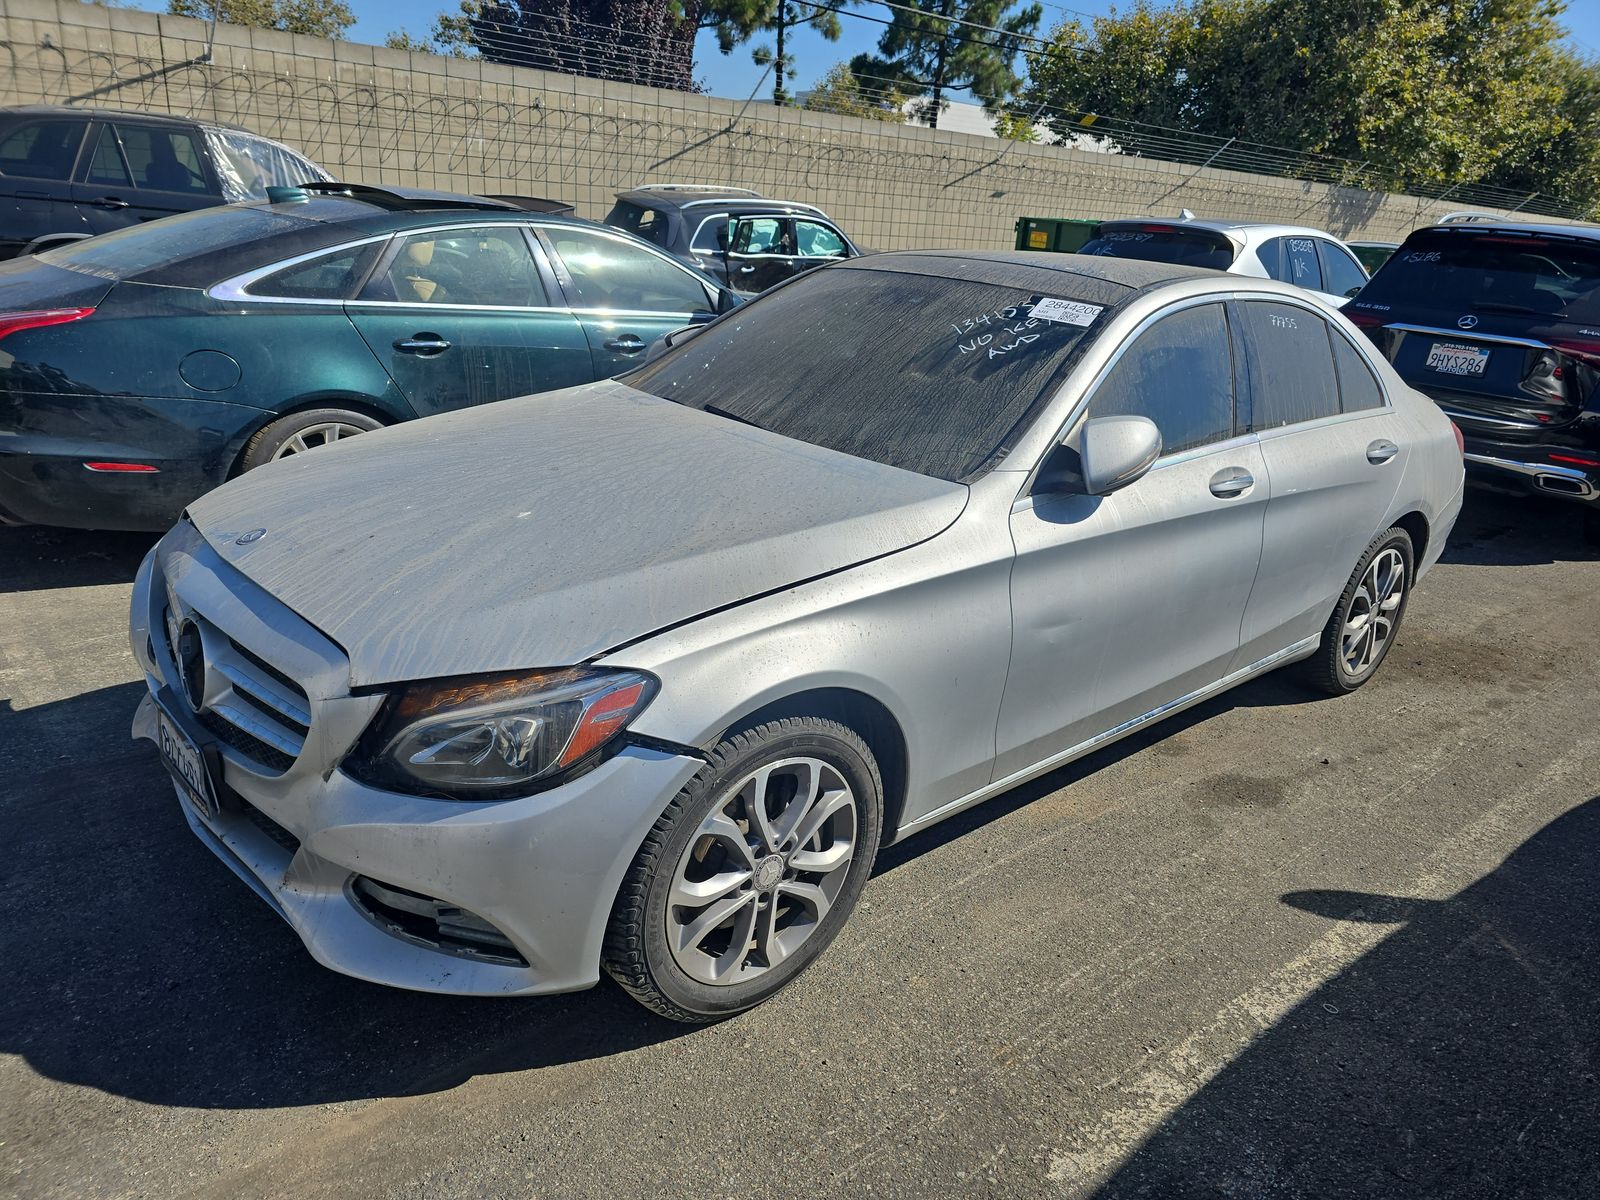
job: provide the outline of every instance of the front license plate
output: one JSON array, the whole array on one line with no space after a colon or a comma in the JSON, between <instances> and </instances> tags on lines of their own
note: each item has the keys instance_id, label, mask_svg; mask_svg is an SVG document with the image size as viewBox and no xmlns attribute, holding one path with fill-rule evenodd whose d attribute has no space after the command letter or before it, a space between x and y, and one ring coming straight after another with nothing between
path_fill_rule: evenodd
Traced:
<instances>
[{"instance_id":1,"label":"front license plate","mask_svg":"<svg viewBox=\"0 0 1600 1200\"><path fill-rule=\"evenodd\" d=\"M1485 373L1491 352L1486 349L1442 343L1432 343L1424 365L1432 370L1447 374L1467 376L1481 376Z\"/></svg>"},{"instance_id":2,"label":"front license plate","mask_svg":"<svg viewBox=\"0 0 1600 1200\"><path fill-rule=\"evenodd\" d=\"M193 805L206 817L213 818L217 815L217 806L204 758L192 741L159 706L157 712L160 754L178 786Z\"/></svg>"}]
</instances>

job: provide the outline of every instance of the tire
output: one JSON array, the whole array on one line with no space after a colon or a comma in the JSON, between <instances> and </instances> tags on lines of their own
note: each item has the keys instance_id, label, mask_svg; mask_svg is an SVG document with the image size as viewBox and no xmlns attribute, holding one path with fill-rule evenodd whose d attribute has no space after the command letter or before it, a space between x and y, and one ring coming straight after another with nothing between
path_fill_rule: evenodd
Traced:
<instances>
[{"instance_id":1,"label":"tire","mask_svg":"<svg viewBox=\"0 0 1600 1200\"><path fill-rule=\"evenodd\" d=\"M381 428L383 423L363 413L339 408L316 408L293 413L271 422L255 433L246 444L240 459L240 471L251 470L270 461L361 433Z\"/></svg>"},{"instance_id":2,"label":"tire","mask_svg":"<svg viewBox=\"0 0 1600 1200\"><path fill-rule=\"evenodd\" d=\"M777 720L729 737L711 751L708 763L674 798L645 839L618 892L601 957L606 971L639 1002L663 1016L689 1023L713 1023L754 1007L778 992L821 954L847 919L868 879L880 840L883 808L881 776L871 750L854 731L832 720L808 717ZM765 830L750 806L757 794L764 796ZM791 811L809 795L808 809Z\"/></svg>"},{"instance_id":3,"label":"tire","mask_svg":"<svg viewBox=\"0 0 1600 1200\"><path fill-rule=\"evenodd\" d=\"M1301 664L1301 677L1308 686L1331 695L1345 695L1371 680L1393 644L1408 604L1414 571L1414 548L1406 530L1393 526L1377 536L1363 554L1324 629L1316 654ZM1367 620L1368 637L1363 640L1359 631L1346 628L1373 611L1375 591L1377 595L1376 611L1381 615L1377 621ZM1384 564L1392 566L1397 556L1401 571L1397 584Z\"/></svg>"}]
</instances>

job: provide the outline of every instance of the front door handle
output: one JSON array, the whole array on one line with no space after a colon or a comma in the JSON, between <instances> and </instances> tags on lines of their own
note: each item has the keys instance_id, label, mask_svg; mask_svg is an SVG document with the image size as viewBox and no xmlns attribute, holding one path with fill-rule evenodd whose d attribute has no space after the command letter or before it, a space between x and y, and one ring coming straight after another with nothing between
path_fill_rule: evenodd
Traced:
<instances>
[{"instance_id":1,"label":"front door handle","mask_svg":"<svg viewBox=\"0 0 1600 1200\"><path fill-rule=\"evenodd\" d=\"M1212 494L1220 498L1233 498L1248 492L1255 484L1254 476L1242 468L1224 468L1215 474L1210 481L1209 488Z\"/></svg>"},{"instance_id":2,"label":"front door handle","mask_svg":"<svg viewBox=\"0 0 1600 1200\"><path fill-rule=\"evenodd\" d=\"M130 206L130 202L115 196L105 196L88 201L91 205L107 209L123 209Z\"/></svg>"},{"instance_id":3,"label":"front door handle","mask_svg":"<svg viewBox=\"0 0 1600 1200\"><path fill-rule=\"evenodd\" d=\"M1373 442L1367 447L1366 454L1367 460L1374 465L1382 465L1396 456L1400 448L1393 442L1386 439L1380 439Z\"/></svg>"},{"instance_id":4,"label":"front door handle","mask_svg":"<svg viewBox=\"0 0 1600 1200\"><path fill-rule=\"evenodd\" d=\"M427 332L418 332L407 338L397 340L392 343L396 351L423 356L433 356L448 350L452 343L436 334Z\"/></svg>"},{"instance_id":5,"label":"front door handle","mask_svg":"<svg viewBox=\"0 0 1600 1200\"><path fill-rule=\"evenodd\" d=\"M646 347L646 343L636 335L630 334L624 334L614 338L606 340L603 344L605 348L614 352L625 354L633 354L643 351Z\"/></svg>"},{"instance_id":6,"label":"front door handle","mask_svg":"<svg viewBox=\"0 0 1600 1200\"><path fill-rule=\"evenodd\" d=\"M754 273L755 269L754 265L747 265L739 268L739 274L745 274Z\"/></svg>"}]
</instances>

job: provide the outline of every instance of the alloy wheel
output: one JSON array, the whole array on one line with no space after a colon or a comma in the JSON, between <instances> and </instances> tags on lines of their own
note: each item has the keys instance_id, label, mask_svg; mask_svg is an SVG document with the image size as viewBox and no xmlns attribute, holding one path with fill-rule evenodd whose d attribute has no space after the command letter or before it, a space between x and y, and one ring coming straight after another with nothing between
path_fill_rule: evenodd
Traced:
<instances>
[{"instance_id":1,"label":"alloy wheel","mask_svg":"<svg viewBox=\"0 0 1600 1200\"><path fill-rule=\"evenodd\" d=\"M762 765L726 792L701 822L675 870L667 900L667 942L675 962L692 979L711 986L743 983L782 963L818 931L844 885L857 847L858 801L841 772L823 760L804 756Z\"/></svg>"},{"instance_id":2,"label":"alloy wheel","mask_svg":"<svg viewBox=\"0 0 1600 1200\"><path fill-rule=\"evenodd\" d=\"M321 446L332 444L344 438L358 435L367 431L359 426L345 422L331 421L311 425L291 436L272 455L273 461Z\"/></svg>"},{"instance_id":3,"label":"alloy wheel","mask_svg":"<svg viewBox=\"0 0 1600 1200\"><path fill-rule=\"evenodd\" d=\"M1377 554L1364 574L1347 607L1341 638L1340 657L1345 672L1352 678L1361 678L1375 668L1394 634L1399 611L1405 595L1406 577L1405 560L1398 549L1391 547Z\"/></svg>"}]
</instances>

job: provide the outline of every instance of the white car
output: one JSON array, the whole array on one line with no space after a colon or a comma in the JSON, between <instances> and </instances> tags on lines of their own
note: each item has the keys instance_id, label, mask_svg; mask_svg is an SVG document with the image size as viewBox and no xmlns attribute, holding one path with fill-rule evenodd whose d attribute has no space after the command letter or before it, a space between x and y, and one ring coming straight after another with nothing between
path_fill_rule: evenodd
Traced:
<instances>
[{"instance_id":1,"label":"white car","mask_svg":"<svg viewBox=\"0 0 1600 1200\"><path fill-rule=\"evenodd\" d=\"M1081 254L1167 262L1214 269L1240 275L1275 279L1305 289L1335 307L1341 307L1365 285L1369 274L1346 244L1325 231L1292 225L1202 220L1185 213L1179 220L1146 219L1102 222L1081 250Z\"/></svg>"}]
</instances>

